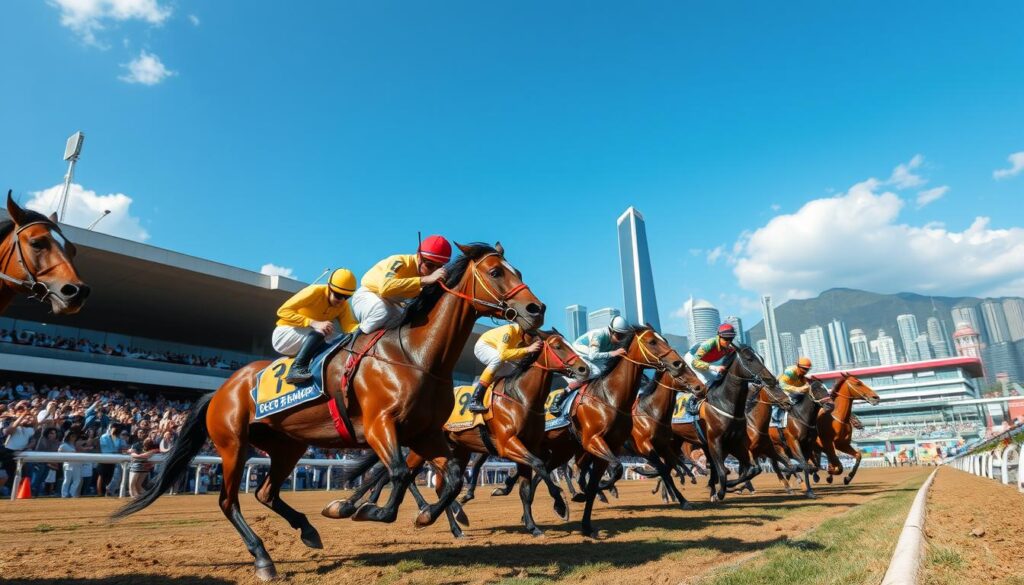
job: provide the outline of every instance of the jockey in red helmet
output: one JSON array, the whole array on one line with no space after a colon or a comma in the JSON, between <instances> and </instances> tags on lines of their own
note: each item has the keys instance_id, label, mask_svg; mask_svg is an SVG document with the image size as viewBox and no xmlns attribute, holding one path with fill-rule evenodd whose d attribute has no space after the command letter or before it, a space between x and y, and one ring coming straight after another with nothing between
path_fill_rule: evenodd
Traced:
<instances>
[{"instance_id":1,"label":"jockey in red helmet","mask_svg":"<svg viewBox=\"0 0 1024 585\"><path fill-rule=\"evenodd\" d=\"M451 244L442 236L432 235L422 241L415 255L394 255L380 261L362 277L360 288L356 291L351 300L353 312L360 324L359 329L365 333L394 327L401 323L407 303L419 295L423 288L444 279L447 274L445 264L449 262L452 252Z\"/></svg>"}]
</instances>

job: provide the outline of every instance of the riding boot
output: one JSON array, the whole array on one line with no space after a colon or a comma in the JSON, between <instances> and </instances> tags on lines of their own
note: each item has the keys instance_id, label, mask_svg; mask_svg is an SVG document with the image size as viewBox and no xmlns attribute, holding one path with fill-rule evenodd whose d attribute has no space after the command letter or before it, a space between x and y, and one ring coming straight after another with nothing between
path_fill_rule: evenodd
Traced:
<instances>
[{"instance_id":1,"label":"riding boot","mask_svg":"<svg viewBox=\"0 0 1024 585\"><path fill-rule=\"evenodd\" d=\"M470 401L467 406L469 411L475 413L481 413L486 412L487 408L483 403L484 396L487 388L485 384L478 382L475 387Z\"/></svg>"},{"instance_id":2,"label":"riding boot","mask_svg":"<svg viewBox=\"0 0 1024 585\"><path fill-rule=\"evenodd\" d=\"M571 391L569 389L565 389L560 393L555 396L549 408L549 412L554 415L559 415L563 404Z\"/></svg>"},{"instance_id":3,"label":"riding boot","mask_svg":"<svg viewBox=\"0 0 1024 585\"><path fill-rule=\"evenodd\" d=\"M294 360L284 381L292 385L300 385L308 383L312 379L312 374L309 368L310 362L323 345L325 340L322 334L312 329L306 336L300 349L296 355Z\"/></svg>"},{"instance_id":4,"label":"riding boot","mask_svg":"<svg viewBox=\"0 0 1024 585\"><path fill-rule=\"evenodd\" d=\"M685 408L685 412L690 415L695 417L699 415L699 406L701 398L694 394L692 394L686 403Z\"/></svg>"}]
</instances>

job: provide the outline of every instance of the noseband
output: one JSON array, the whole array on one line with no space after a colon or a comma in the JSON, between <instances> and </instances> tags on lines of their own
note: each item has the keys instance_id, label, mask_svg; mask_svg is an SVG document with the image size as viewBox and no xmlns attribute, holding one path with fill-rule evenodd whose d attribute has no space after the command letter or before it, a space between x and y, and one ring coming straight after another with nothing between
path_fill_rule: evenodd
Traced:
<instances>
[{"instance_id":1,"label":"noseband","mask_svg":"<svg viewBox=\"0 0 1024 585\"><path fill-rule=\"evenodd\" d=\"M470 270L474 278L472 294L466 294L450 288L442 281L437 282L445 292L451 294L468 301L498 311L506 321L514 321L519 315L515 309L508 305L508 301L521 292L530 288L523 282L513 287L502 296L490 289L477 271L477 262L492 256L501 256L496 252L492 252L483 256L477 261L471 261ZM492 298L494 302L484 300L476 296L477 287L481 288Z\"/></svg>"},{"instance_id":2,"label":"noseband","mask_svg":"<svg viewBox=\"0 0 1024 585\"><path fill-rule=\"evenodd\" d=\"M655 354L646 348L642 343L643 337L649 333L653 333L653 330L648 329L638 334L635 339L638 348L644 361L640 361L634 360L627 355L621 356L626 360L642 367L648 367L653 368L659 373L668 369L664 364L664 358L673 350L670 348L660 355Z\"/></svg>"},{"instance_id":3,"label":"noseband","mask_svg":"<svg viewBox=\"0 0 1024 585\"><path fill-rule=\"evenodd\" d=\"M536 367L548 371L563 372L570 373L571 365L580 358L576 353L566 360L561 359L549 344L547 339L542 342L543 347L541 356L533 363L531 367Z\"/></svg>"}]
</instances>

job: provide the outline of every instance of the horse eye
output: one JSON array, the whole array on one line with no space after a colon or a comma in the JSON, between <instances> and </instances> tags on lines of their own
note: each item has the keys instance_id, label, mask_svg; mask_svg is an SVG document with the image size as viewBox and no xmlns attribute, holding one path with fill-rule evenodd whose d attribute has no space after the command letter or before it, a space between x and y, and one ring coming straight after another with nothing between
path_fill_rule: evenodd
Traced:
<instances>
[{"instance_id":1,"label":"horse eye","mask_svg":"<svg viewBox=\"0 0 1024 585\"><path fill-rule=\"evenodd\" d=\"M29 241L29 245L34 249L38 250L42 250L46 248L48 244L47 240L43 238L38 238Z\"/></svg>"},{"instance_id":2,"label":"horse eye","mask_svg":"<svg viewBox=\"0 0 1024 585\"><path fill-rule=\"evenodd\" d=\"M489 275L493 278L497 278L501 277L503 272L501 268L495 267L489 271Z\"/></svg>"}]
</instances>

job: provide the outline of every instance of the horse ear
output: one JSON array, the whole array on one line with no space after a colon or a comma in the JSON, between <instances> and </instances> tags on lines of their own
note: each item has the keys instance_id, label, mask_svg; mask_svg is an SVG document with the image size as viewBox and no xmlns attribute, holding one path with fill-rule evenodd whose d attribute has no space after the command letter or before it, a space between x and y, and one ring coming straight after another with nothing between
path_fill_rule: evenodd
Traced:
<instances>
[{"instance_id":1,"label":"horse ear","mask_svg":"<svg viewBox=\"0 0 1024 585\"><path fill-rule=\"evenodd\" d=\"M57 212L52 212L48 217L48 218L52 223L57 224L58 222L58 217L56 213Z\"/></svg>"},{"instance_id":2,"label":"horse ear","mask_svg":"<svg viewBox=\"0 0 1024 585\"><path fill-rule=\"evenodd\" d=\"M23 209L14 202L12 195L12 190L9 190L7 196L7 200L6 204L8 213L9 215L16 225L23 225L25 222L25 213Z\"/></svg>"},{"instance_id":3,"label":"horse ear","mask_svg":"<svg viewBox=\"0 0 1024 585\"><path fill-rule=\"evenodd\" d=\"M499 240L498 242L496 242L494 247L497 252L500 256L504 257L504 249Z\"/></svg>"},{"instance_id":4,"label":"horse ear","mask_svg":"<svg viewBox=\"0 0 1024 585\"><path fill-rule=\"evenodd\" d=\"M457 242L454 242L456 247L461 251L463 255L467 255L468 256L470 249L468 246L465 246Z\"/></svg>"}]
</instances>

